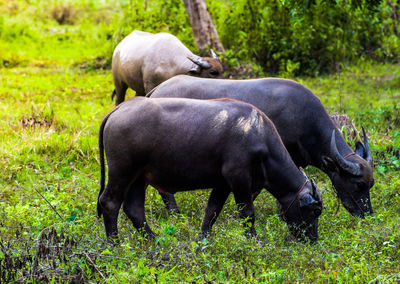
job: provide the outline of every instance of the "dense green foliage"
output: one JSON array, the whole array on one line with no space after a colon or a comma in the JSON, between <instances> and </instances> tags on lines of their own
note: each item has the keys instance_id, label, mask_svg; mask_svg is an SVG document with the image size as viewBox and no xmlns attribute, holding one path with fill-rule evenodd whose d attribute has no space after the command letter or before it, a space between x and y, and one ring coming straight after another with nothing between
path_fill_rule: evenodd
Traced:
<instances>
[{"instance_id":1,"label":"dense green foliage","mask_svg":"<svg viewBox=\"0 0 400 284\"><path fill-rule=\"evenodd\" d=\"M388 16L392 11L385 0L375 10L366 4L355 8L349 0L327 1L319 0L307 7L307 3L302 1L260 0L251 1L232 1L228 7L214 14L221 39L226 47L232 49L235 55L241 59L254 61L268 71L276 72L281 71L295 74L304 73L313 74L317 72L335 71L339 63L353 61L361 57L398 60L400 48L400 38L394 34L394 29L399 23Z\"/></svg>"},{"instance_id":2,"label":"dense green foliage","mask_svg":"<svg viewBox=\"0 0 400 284\"><path fill-rule=\"evenodd\" d=\"M343 65L343 72L317 77L300 77L294 78L316 92L330 113L346 112L357 127L366 126L374 159L376 184L370 191L375 214L363 220L352 217L340 206L327 175L311 167L306 169L323 193L325 206L319 225L320 241L314 245L294 242L286 226L278 218L274 199L265 191L255 201L258 240L246 240L239 222L233 198L229 198L213 229L212 237L202 243L195 242L209 191L204 190L177 194L177 201L183 212L177 216L168 216L160 198L154 189L147 189L146 212L150 225L158 235L157 244L143 240L122 212L119 220L121 244L113 248L106 243L103 222L96 217L96 200L99 188L99 171L97 141L98 128L104 115L114 107L110 97L113 87L109 63L113 48L120 38L134 28L151 31L162 30L177 34L184 43L194 50L194 43L182 2L177 0L141 1L46 1L0 0L0 282L100 282L115 283L138 282L274 282L350 282L366 283L370 281L395 282L400 280L400 175L400 64L382 64L362 59L357 66ZM248 26L244 24L230 35L221 28L225 21L241 21L232 17L243 3L228 9L233 1L216 1L209 5L224 41ZM223 43L241 60L257 58L257 51L249 49L244 38L237 38L234 44ZM286 77L295 71L278 67ZM288 57L294 65L299 59L289 52ZM227 59L230 64L240 64L232 57ZM266 11L276 17L285 17L276 12ZM324 5L317 2L311 9Z\"/></svg>"},{"instance_id":3,"label":"dense green foliage","mask_svg":"<svg viewBox=\"0 0 400 284\"><path fill-rule=\"evenodd\" d=\"M286 76L303 74L316 75L322 72L336 72L342 63L356 62L360 59L398 62L400 50L398 3L394 0L382 1L351 1L347 0L327 1L320 0L292 1L271 0L229 1L209 1L208 5L222 42L226 49L225 60L228 66L239 68L244 63L250 64L258 74L269 73L279 73ZM153 1L133 0L119 2L115 5L110 3L103 5L96 1L68 1L61 5L56 2L38 1L6 1L9 12L13 14L12 18L0 16L0 37L17 45L25 43L37 50L39 59L45 52L53 55L49 57L58 60L68 60L59 58L59 54L68 55L75 58L92 56L90 64L94 67L109 66L113 49L120 40L134 29L155 32L163 31L172 33L182 40L190 49L196 50L187 15L182 0L163 0ZM26 65L34 53L29 55L20 50L8 50L5 45L0 46L0 63L5 66ZM58 50L44 50L40 43L44 36L58 46ZM75 38L74 44L85 44L85 48L75 50L70 48L71 38ZM47 29L46 26L58 22L60 27ZM94 8L97 12L88 15L88 9ZM101 41L104 46L100 50L98 47ZM45 64L49 63L40 61L36 64ZM82 50L77 54L73 54L77 50Z\"/></svg>"},{"instance_id":4,"label":"dense green foliage","mask_svg":"<svg viewBox=\"0 0 400 284\"><path fill-rule=\"evenodd\" d=\"M233 65L239 61L255 64L255 68L269 73L300 74L317 74L321 72L335 72L341 63L353 62L361 58L372 58L376 60L385 60L398 61L400 52L400 39L397 33L398 23L397 5L395 1L383 1L368 5L366 1L361 3L346 0L330 1L311 1L248 0L244 1L208 1L209 8L223 44L227 49L226 58L227 63ZM124 21L116 38L121 38L129 33L133 29L144 30L152 32L159 31L165 31L173 33L182 39L184 43L193 49L188 20L182 1L176 0L144 1L136 0L131 2L130 7L125 9Z\"/></svg>"}]
</instances>

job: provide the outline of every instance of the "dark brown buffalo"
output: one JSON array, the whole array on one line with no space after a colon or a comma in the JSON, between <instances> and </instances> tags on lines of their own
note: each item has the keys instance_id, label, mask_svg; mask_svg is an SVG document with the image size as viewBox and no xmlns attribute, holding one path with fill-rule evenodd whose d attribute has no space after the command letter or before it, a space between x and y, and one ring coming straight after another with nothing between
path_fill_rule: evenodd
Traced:
<instances>
[{"instance_id":1,"label":"dark brown buffalo","mask_svg":"<svg viewBox=\"0 0 400 284\"><path fill-rule=\"evenodd\" d=\"M296 166L284 146L274 126L266 115L249 104L230 99L210 100L172 99L153 99L142 97L137 97L123 103L105 117L100 127L99 144L101 167L101 187L98 200L98 215L103 214L107 238L112 239L117 237L117 218L121 205L135 227L151 238L155 235L146 222L144 206L145 202L145 189L149 183L160 191L172 193L197 189L212 188L201 230L201 236L207 235L220 212L228 196L232 192L239 209L240 218L249 218L251 225L247 227L247 233L255 236L253 195L258 193L264 187L268 189L281 205L280 214L287 223L292 233L299 238L303 238L303 233L311 240L317 240L317 221L322 209L322 197L319 191ZM108 166L108 182L105 189L104 150Z\"/></svg>"},{"instance_id":2,"label":"dark brown buffalo","mask_svg":"<svg viewBox=\"0 0 400 284\"><path fill-rule=\"evenodd\" d=\"M368 145L367 137L364 131L364 144L356 142L355 155L331 120L319 98L304 86L291 80L271 78L248 80L228 80L196 78L182 75L170 79L160 85L147 95L153 98L162 97L182 97L200 99L231 98L238 99L253 104L268 116L274 124L283 142L296 165L304 167L310 165L320 168L329 176L343 205L350 213L363 218L366 213L372 213L369 191L374 184L371 152ZM169 209L178 210L173 196L164 194L163 198Z\"/></svg>"}]
</instances>

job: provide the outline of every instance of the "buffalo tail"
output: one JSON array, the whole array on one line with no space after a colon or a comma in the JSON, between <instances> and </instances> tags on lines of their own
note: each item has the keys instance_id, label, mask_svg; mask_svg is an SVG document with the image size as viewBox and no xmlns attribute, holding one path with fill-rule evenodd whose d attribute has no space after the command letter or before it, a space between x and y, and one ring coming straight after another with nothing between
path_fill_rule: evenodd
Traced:
<instances>
[{"instance_id":1,"label":"buffalo tail","mask_svg":"<svg viewBox=\"0 0 400 284\"><path fill-rule=\"evenodd\" d=\"M105 188L105 170L104 153L103 134L106 123L111 114L116 111L118 108L117 106L116 108L106 115L102 122L100 126L99 133L99 144L98 142L99 150L101 172L100 187L100 189L99 194L97 200L97 213L99 218L101 217L102 213L101 206L99 201L100 197L103 192Z\"/></svg>"}]
</instances>

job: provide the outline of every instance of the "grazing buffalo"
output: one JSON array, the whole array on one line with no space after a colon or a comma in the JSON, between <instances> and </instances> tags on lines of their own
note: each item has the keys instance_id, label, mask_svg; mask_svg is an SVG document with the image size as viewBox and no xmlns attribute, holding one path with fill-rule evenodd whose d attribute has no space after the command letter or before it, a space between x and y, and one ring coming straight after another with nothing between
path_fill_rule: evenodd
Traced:
<instances>
[{"instance_id":1,"label":"grazing buffalo","mask_svg":"<svg viewBox=\"0 0 400 284\"><path fill-rule=\"evenodd\" d=\"M117 237L117 218L122 202L124 211L135 227L147 236L154 238L154 234L146 222L144 206L145 202L145 189L149 184L161 191L170 193L198 189L212 188L202 224L201 233L202 238L207 235L220 212L230 192L232 192L239 209L240 218L248 218L251 225L246 227L246 233L255 236L253 195L258 193L264 187L268 189L281 205L280 214L296 237L303 239L303 234L313 241L317 239L317 222L322 210L322 197L319 191L295 165L283 144L274 126L266 115L249 104L240 101L228 99L210 100L174 99L151 99L143 97L136 97L120 105L105 117L100 127L99 142L101 169L101 187L98 200L98 215L103 214L107 238L112 240ZM108 167L108 182L104 191L105 170L103 150L106 155Z\"/></svg>"},{"instance_id":2,"label":"grazing buffalo","mask_svg":"<svg viewBox=\"0 0 400 284\"><path fill-rule=\"evenodd\" d=\"M173 35L166 33L159 33L155 34L139 31L133 31L118 44L113 54L112 65L112 70L115 89L113 93L112 98L116 95L116 105L124 101L126 90L129 87L136 91L136 95L143 96L160 83L178 74L187 74L200 77L219 78L222 76L223 68L216 54L211 50L212 58L208 57L202 58L194 54L186 47Z\"/></svg>"},{"instance_id":3,"label":"grazing buffalo","mask_svg":"<svg viewBox=\"0 0 400 284\"><path fill-rule=\"evenodd\" d=\"M273 122L283 142L296 165L304 167L308 165L312 165L321 169L329 176L344 207L352 214L363 218L366 213L372 213L369 190L374 184L371 153L364 130L364 144L357 142L355 152L353 152L334 125L319 98L304 86L291 80L272 78L245 80L211 80L186 76L181 75L164 82L147 95L153 98L162 97L181 97L201 99L211 99L228 97L245 101L254 105L267 115ZM178 210L173 195L164 194L163 199L169 209Z\"/></svg>"}]
</instances>

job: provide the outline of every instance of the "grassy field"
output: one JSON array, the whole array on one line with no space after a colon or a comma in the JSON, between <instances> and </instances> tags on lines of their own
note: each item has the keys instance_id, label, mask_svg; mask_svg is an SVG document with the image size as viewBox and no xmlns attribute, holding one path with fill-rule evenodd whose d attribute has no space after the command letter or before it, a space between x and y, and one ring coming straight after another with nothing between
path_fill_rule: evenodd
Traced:
<instances>
[{"instance_id":1,"label":"grassy field","mask_svg":"<svg viewBox=\"0 0 400 284\"><path fill-rule=\"evenodd\" d=\"M366 127L373 153L376 183L370 193L375 214L363 220L352 217L339 204L328 177L312 167L305 169L323 192L325 208L319 222L320 239L316 244L298 243L291 237L287 228L278 218L274 199L265 190L255 201L257 240L245 239L242 227L237 219L235 201L230 197L214 227L211 238L201 243L195 242L209 192L204 190L175 194L183 214L168 216L161 199L154 189L147 189L146 212L150 225L158 235L157 242L148 242L139 235L122 212L119 219L121 245L112 248L107 244L102 220L96 217L96 201L99 188L100 169L98 161L97 135L101 119L114 107L110 97L113 88L111 72L106 67L114 45L114 33L120 22L122 4L115 5L110 1L70 1L68 5L46 5L41 1L4 1L0 2L0 276L0 282L101 282L114 283L137 282L190 282L207 283L246 282L252 283L265 282L279 283L294 282L397 283L400 278L400 65L362 62L356 66L343 66L343 72L315 78L292 78L304 84L320 97L330 113L347 113L357 128ZM59 12L69 12L61 26Z\"/></svg>"}]
</instances>

